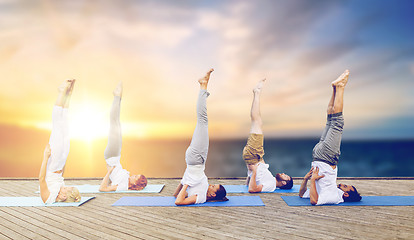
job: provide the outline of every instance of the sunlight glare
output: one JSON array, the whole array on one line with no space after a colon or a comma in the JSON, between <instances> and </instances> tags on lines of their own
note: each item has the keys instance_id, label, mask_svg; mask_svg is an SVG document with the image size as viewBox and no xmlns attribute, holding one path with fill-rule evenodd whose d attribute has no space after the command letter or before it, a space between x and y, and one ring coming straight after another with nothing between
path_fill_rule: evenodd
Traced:
<instances>
[{"instance_id":1,"label":"sunlight glare","mask_svg":"<svg viewBox=\"0 0 414 240\"><path fill-rule=\"evenodd\" d=\"M106 138L108 134L109 119L108 115L108 111L99 107L95 105L84 105L76 110L71 111L70 116L70 132L71 138L86 141L91 141L100 138Z\"/></svg>"}]
</instances>

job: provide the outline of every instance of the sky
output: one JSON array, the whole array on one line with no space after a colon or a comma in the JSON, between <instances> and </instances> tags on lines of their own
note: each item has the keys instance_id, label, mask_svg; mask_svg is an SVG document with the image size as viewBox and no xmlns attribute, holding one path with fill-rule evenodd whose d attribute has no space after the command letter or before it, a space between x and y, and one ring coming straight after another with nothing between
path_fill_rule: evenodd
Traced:
<instances>
[{"instance_id":1,"label":"sky","mask_svg":"<svg viewBox=\"0 0 414 240\"><path fill-rule=\"evenodd\" d=\"M326 108L331 94L331 83L346 69L350 69L350 78L346 88L344 112L345 122L344 139L414 139L414 16L412 12L414 2L405 0L393 1L335 1L262 0L218 1L94 1L0 0L0 150L1 176L37 176L43 149L49 138L51 127L51 113L57 94L57 87L67 78L77 79L70 107L70 120L71 148L67 167L69 176L103 176L105 172L102 156L106 141L113 88L122 80L124 87L121 114L121 121L124 139L147 140L190 140L195 126L195 107L199 87L197 81L211 68L215 69L210 81L208 103L210 139L246 139L250 128L250 110L253 88L260 79L267 78L261 97L261 111L265 136L279 138L318 137L325 123ZM138 151L132 142L124 141L123 152L142 152L142 162L126 161L126 167L138 165L152 176L158 176L153 165L165 164L169 159L169 153L157 153L163 163L150 162L157 150L156 145L145 145ZM171 163L163 176L178 176L167 171L175 167L179 173L185 166L183 161L178 167ZM169 143L174 156L179 156L186 150Z\"/></svg>"},{"instance_id":2,"label":"sky","mask_svg":"<svg viewBox=\"0 0 414 240\"><path fill-rule=\"evenodd\" d=\"M210 120L210 137L215 138L241 138L248 133L250 121L249 114L253 88L256 82L265 77L267 81L262 96L262 113L265 135L275 137L305 137L318 135L324 124L326 107L331 93L330 83L346 69L351 70L350 79L346 90L344 111L346 122L345 138L414 138L414 32L412 28L414 21L412 1L189 1L16 1L0 0L0 71L2 75L0 94L0 124L9 127L15 126L51 130L51 111L59 84L68 77L77 79L71 105L71 134L74 139L89 140L106 137L109 108L112 100L112 90L120 80L125 86L121 116L124 136L135 138L187 138L191 136L195 123L195 106L198 89L197 81L210 67L215 69L209 87L208 111Z\"/></svg>"}]
</instances>

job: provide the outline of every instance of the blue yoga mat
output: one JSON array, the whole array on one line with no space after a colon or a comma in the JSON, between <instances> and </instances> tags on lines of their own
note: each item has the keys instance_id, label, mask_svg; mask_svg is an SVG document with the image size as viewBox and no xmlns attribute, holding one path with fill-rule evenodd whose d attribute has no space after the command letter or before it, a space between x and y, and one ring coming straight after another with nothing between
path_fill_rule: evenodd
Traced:
<instances>
[{"instance_id":1,"label":"blue yoga mat","mask_svg":"<svg viewBox=\"0 0 414 240\"><path fill-rule=\"evenodd\" d=\"M104 192L100 192L99 189L100 185L89 185L85 184L87 185L70 185L70 186L78 188L79 192L82 193L160 193L164 186L164 184L159 184L147 185L144 189L140 190L134 190L118 191ZM38 193L39 193L39 191L35 192Z\"/></svg>"},{"instance_id":2,"label":"blue yoga mat","mask_svg":"<svg viewBox=\"0 0 414 240\"><path fill-rule=\"evenodd\" d=\"M44 204L40 197L0 197L0 207L71 207L69 206L76 207L96 197L81 197L81 201L79 202L66 203L62 202L56 202L52 204Z\"/></svg>"},{"instance_id":3,"label":"blue yoga mat","mask_svg":"<svg viewBox=\"0 0 414 240\"><path fill-rule=\"evenodd\" d=\"M323 205L324 206L414 206L414 196L362 196L362 200L359 202L344 202L339 204L335 204ZM285 201L287 205L292 206L312 206L309 198L301 198L298 196L281 196L284 201Z\"/></svg>"},{"instance_id":4,"label":"blue yoga mat","mask_svg":"<svg viewBox=\"0 0 414 240\"><path fill-rule=\"evenodd\" d=\"M171 207L178 207L175 204L175 197L135 197L137 196L131 197L127 196L121 198L111 206L146 206L146 207L150 206ZM249 206L265 206L263 202L259 196L228 196L229 201L221 202L206 202L202 204L183 205L183 207L226 207Z\"/></svg>"},{"instance_id":5,"label":"blue yoga mat","mask_svg":"<svg viewBox=\"0 0 414 240\"><path fill-rule=\"evenodd\" d=\"M223 186L226 190L227 193L249 193L248 190L248 186L246 185L223 185ZM264 193L298 193L300 188L300 185L293 185L292 189L281 189L277 188L272 192L261 192Z\"/></svg>"}]
</instances>

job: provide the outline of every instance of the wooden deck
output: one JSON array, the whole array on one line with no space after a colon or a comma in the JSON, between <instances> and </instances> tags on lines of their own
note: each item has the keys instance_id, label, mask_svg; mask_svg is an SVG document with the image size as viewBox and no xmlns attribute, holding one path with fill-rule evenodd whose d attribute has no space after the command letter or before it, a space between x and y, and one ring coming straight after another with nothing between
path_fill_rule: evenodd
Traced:
<instances>
[{"instance_id":1,"label":"wooden deck","mask_svg":"<svg viewBox=\"0 0 414 240\"><path fill-rule=\"evenodd\" d=\"M309 207L288 207L281 198L281 194L259 194L266 205L265 207L204 207L200 208L158 207L110 207L116 200L123 196L171 196L180 179L149 179L149 184L165 184L165 188L158 194L84 194L84 196L96 196L96 198L79 207L0 207L0 239L414 239L414 206L378 207L333 207L329 206ZM347 179L340 182L353 183L363 195L414 195L414 180L406 179L400 180ZM36 196L35 192L38 187L38 181L31 179L0 179L0 196ZM99 184L99 179L66 179L66 185ZM210 179L210 183L233 184L243 184L243 179ZM295 184L300 184L301 179L295 179Z\"/></svg>"}]
</instances>

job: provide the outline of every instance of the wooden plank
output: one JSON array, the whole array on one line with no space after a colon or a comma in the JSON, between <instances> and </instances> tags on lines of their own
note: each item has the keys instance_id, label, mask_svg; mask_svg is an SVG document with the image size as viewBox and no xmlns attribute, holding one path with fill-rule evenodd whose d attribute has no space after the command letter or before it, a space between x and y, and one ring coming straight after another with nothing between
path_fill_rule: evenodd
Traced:
<instances>
[{"instance_id":1,"label":"wooden plank","mask_svg":"<svg viewBox=\"0 0 414 240\"><path fill-rule=\"evenodd\" d=\"M73 213L75 217L76 215L82 223L89 227L91 227L108 235L113 236L117 238L126 239L134 237L138 237L140 239L154 239L150 236L147 236L139 231L126 231L122 225L118 225L113 218L109 215L103 215L100 210L94 210L90 207L84 210L83 214L79 215L77 213ZM134 235L138 232L141 234Z\"/></svg>"},{"instance_id":2,"label":"wooden plank","mask_svg":"<svg viewBox=\"0 0 414 240\"><path fill-rule=\"evenodd\" d=\"M11 208L5 208L1 208L2 213L2 217L3 219L2 224L6 226L10 229L27 238L32 239L39 238L39 236L50 239L53 237L57 239L64 239L60 236L59 236L52 232L48 231L46 231L30 222L27 222L23 220L16 216L13 209Z\"/></svg>"},{"instance_id":3,"label":"wooden plank","mask_svg":"<svg viewBox=\"0 0 414 240\"><path fill-rule=\"evenodd\" d=\"M0 239L31 239L27 237L23 235L22 235L15 231L11 229L9 227L13 228L14 228L14 224L12 224L6 220L0 218L1 219L0 226ZM10 226L8 227L6 226Z\"/></svg>"},{"instance_id":4,"label":"wooden plank","mask_svg":"<svg viewBox=\"0 0 414 240\"><path fill-rule=\"evenodd\" d=\"M344 239L388 239L393 238L414 239L414 225L412 221L414 206L376 207L288 207L280 197L283 194L250 194L260 196L265 203L265 207L200 208L126 207L111 207L112 203L123 196L134 196L129 194L83 194L87 196L96 196L96 198L80 207L72 208L0 208L0 230L2 235L7 238L54 239L74 238L101 239L211 239L307 239L311 238ZM414 191L414 180L368 180L346 179L339 181L348 184L354 184L362 195L411 195ZM0 180L0 196L37 196L33 193L39 188L36 180L22 180L16 181L10 180ZM150 184L167 184L162 192L154 194L136 194L135 196L171 196L180 180L176 179L157 179L150 180ZM66 185L99 184L101 179L75 179L66 181ZM243 184L245 179L212 179L209 183L232 184ZM294 184L300 184L301 179L295 179ZM234 195L251 195L249 194L230 194ZM329 228L329 236L325 230ZM49 226L55 224L54 228Z\"/></svg>"},{"instance_id":5,"label":"wooden plank","mask_svg":"<svg viewBox=\"0 0 414 240\"><path fill-rule=\"evenodd\" d=\"M38 208L28 208L25 214L45 223L48 225L52 225L64 232L78 236L78 238L95 239L100 239L104 237L108 237L107 235L103 236L100 232L90 228L86 228L83 224L79 223L79 219L72 217L73 208L71 212L67 213L58 210L62 209Z\"/></svg>"},{"instance_id":6,"label":"wooden plank","mask_svg":"<svg viewBox=\"0 0 414 240\"><path fill-rule=\"evenodd\" d=\"M153 226L143 225L148 219L143 219L139 217L139 214L134 214L130 211L126 214L118 212L116 208L110 206L105 208L97 208L91 207L91 210L95 212L99 211L96 217L102 222L109 220L111 220L114 227L121 228L126 232L132 236L137 235L141 235L146 236L146 238L164 239L168 237L168 233L164 233L163 231L160 231L161 226Z\"/></svg>"},{"instance_id":7,"label":"wooden plank","mask_svg":"<svg viewBox=\"0 0 414 240\"><path fill-rule=\"evenodd\" d=\"M199 239L188 229L192 229L184 225L184 222L177 221L176 222L174 218L175 214L170 214L166 217L161 215L159 209L155 209L149 210L152 212L147 212L145 208L140 208L134 211L137 211L136 216L142 219L142 221L146 226L146 228L155 230L154 232L160 231L164 232L168 232L169 236L168 237L176 236L180 236L180 239ZM130 211L127 207L115 207L119 211L123 211L120 215L126 215L126 213Z\"/></svg>"}]
</instances>

